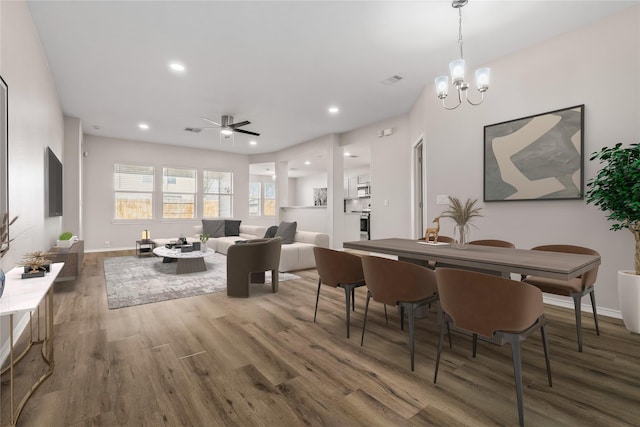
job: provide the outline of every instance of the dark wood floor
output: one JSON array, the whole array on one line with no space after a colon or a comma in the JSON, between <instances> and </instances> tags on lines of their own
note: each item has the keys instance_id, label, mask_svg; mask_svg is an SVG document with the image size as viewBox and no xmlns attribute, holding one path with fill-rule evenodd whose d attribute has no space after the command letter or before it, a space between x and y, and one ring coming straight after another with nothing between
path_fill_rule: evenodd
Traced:
<instances>
[{"instance_id":1,"label":"dark wood floor","mask_svg":"<svg viewBox=\"0 0 640 427\"><path fill-rule=\"evenodd\" d=\"M270 285L255 289L249 299L231 299L221 293L113 310L107 308L102 264L105 256L123 255L116 252L105 254L87 254L81 276L74 282L56 284L55 299L55 371L27 403L18 426L347 426L437 425L444 426L517 425L518 421L510 348L480 343L478 357L472 360L470 338L454 333L452 349L445 348L437 386L432 383L438 330L433 313L416 323L416 372L409 371L408 333L400 330L397 312L390 309L390 323L385 325L382 305L372 304L363 348L360 344L365 289L356 290L356 311L352 317L352 337L347 340L344 323L344 291L322 287L317 323L312 323L317 277L315 269L298 272L302 279L280 283L280 293L270 294ZM605 426L640 425L640 337L626 331L619 320L600 317L601 336L596 336L590 314L584 315L584 353L577 352L573 311L547 306L548 326L554 388L547 387L540 335L530 336L523 344L523 368L525 423L530 426ZM19 382L28 383L43 363L34 347L18 371ZM8 389L5 377L2 386L2 424L8 423Z\"/></svg>"}]
</instances>

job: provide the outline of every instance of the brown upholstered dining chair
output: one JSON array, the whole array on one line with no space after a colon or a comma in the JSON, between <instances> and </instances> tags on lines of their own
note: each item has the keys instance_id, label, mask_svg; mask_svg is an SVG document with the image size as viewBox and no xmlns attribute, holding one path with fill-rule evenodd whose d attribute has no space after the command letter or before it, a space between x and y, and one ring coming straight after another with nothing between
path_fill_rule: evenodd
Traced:
<instances>
[{"instance_id":1,"label":"brown upholstered dining chair","mask_svg":"<svg viewBox=\"0 0 640 427\"><path fill-rule=\"evenodd\" d=\"M485 239L483 240L478 240L470 241L469 244L472 245L490 246L495 247L511 248L515 248L515 245L512 243L507 241L494 239Z\"/></svg>"},{"instance_id":2,"label":"brown upholstered dining chair","mask_svg":"<svg viewBox=\"0 0 640 427\"><path fill-rule=\"evenodd\" d=\"M439 235L438 238L438 242L449 243L455 243L455 239L454 238L442 235ZM429 241L434 241L433 236L429 236ZM424 240L424 238L420 239L423 240Z\"/></svg>"},{"instance_id":3,"label":"brown upholstered dining chair","mask_svg":"<svg viewBox=\"0 0 640 427\"><path fill-rule=\"evenodd\" d=\"M569 296L573 298L574 303L578 345L579 352L582 352L581 300L584 295L589 294L591 300L596 332L599 336L599 330L596 307L594 286L597 278L598 266L581 275L568 281L543 277L531 276L523 276L521 281L535 286L539 288L542 292L565 296ZM534 250L569 253L600 256L598 252L592 249L585 247L561 244L535 246L532 250Z\"/></svg>"},{"instance_id":4,"label":"brown upholstered dining chair","mask_svg":"<svg viewBox=\"0 0 640 427\"><path fill-rule=\"evenodd\" d=\"M476 340L478 335L501 341L508 341L511 345L520 426L524 425L522 394L521 343L528 335L537 330L541 331L549 386L552 386L550 366L545 328L544 308L541 291L534 286L496 276L465 270L441 267L435 271L443 316L441 325L434 377L434 384L437 379L445 327L451 323L455 327L472 334Z\"/></svg>"},{"instance_id":5,"label":"brown upholstered dining chair","mask_svg":"<svg viewBox=\"0 0 640 427\"><path fill-rule=\"evenodd\" d=\"M233 297L249 297L249 287L251 282L264 283L264 271L271 271L272 281L272 292L277 293L279 284L279 274L278 270L279 266L282 241L280 237L268 239L257 239L231 245L228 249L227 254L227 295Z\"/></svg>"},{"instance_id":6,"label":"brown upholstered dining chair","mask_svg":"<svg viewBox=\"0 0 640 427\"><path fill-rule=\"evenodd\" d=\"M427 305L438 300L437 289L434 271L419 265L390 259L372 256L362 256L362 263L366 284L368 288L362 334L361 346L363 343L370 299L388 305L398 305L401 310L401 323L403 327L404 311L408 309L409 331L409 342L411 362L411 370L414 371L414 348L415 310L423 305Z\"/></svg>"},{"instance_id":7,"label":"brown upholstered dining chair","mask_svg":"<svg viewBox=\"0 0 640 427\"><path fill-rule=\"evenodd\" d=\"M365 281L360 257L351 253L324 248L317 246L313 248L316 265L319 277L316 301L314 315L314 322L316 322L317 313L321 283L335 288L338 287L343 288L345 292L345 299L347 338L350 338L350 307L355 312L355 288L365 285Z\"/></svg>"}]
</instances>

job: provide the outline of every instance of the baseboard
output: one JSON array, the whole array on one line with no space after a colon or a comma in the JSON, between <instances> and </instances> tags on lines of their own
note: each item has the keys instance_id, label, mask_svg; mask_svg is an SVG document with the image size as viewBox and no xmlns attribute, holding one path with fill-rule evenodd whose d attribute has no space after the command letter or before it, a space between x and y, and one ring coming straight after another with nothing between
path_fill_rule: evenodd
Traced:
<instances>
[{"instance_id":1,"label":"baseboard","mask_svg":"<svg viewBox=\"0 0 640 427\"><path fill-rule=\"evenodd\" d=\"M544 303L552 305L571 309L572 310L574 309L574 305L573 300L568 298L564 299L555 296L543 295L543 299ZM598 315L620 319L622 319L621 311L602 307L597 307ZM581 304L581 310L585 312L592 313L592 308L590 303L585 304Z\"/></svg>"},{"instance_id":2,"label":"baseboard","mask_svg":"<svg viewBox=\"0 0 640 427\"><path fill-rule=\"evenodd\" d=\"M17 324L14 324L14 343L17 342L22 333L25 331L29 324L29 320L30 318L29 313L25 313L22 317ZM6 361L10 356L10 341L7 336L7 338L0 349L0 365L4 366Z\"/></svg>"},{"instance_id":3,"label":"baseboard","mask_svg":"<svg viewBox=\"0 0 640 427\"><path fill-rule=\"evenodd\" d=\"M86 253L93 253L106 252L117 251L134 250L137 248L133 247L122 247L118 248L108 247L110 248L91 249L87 249L83 252Z\"/></svg>"}]
</instances>

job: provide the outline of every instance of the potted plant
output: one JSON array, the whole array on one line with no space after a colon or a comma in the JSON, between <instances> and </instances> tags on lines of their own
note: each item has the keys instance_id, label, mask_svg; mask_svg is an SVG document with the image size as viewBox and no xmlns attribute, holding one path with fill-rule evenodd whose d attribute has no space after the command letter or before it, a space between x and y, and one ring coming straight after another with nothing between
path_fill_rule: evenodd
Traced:
<instances>
[{"instance_id":1,"label":"potted plant","mask_svg":"<svg viewBox=\"0 0 640 427\"><path fill-rule=\"evenodd\" d=\"M477 199L468 199L463 203L456 197L450 197L449 198L450 203L448 208L439 216L453 219L456 224L454 230L454 237L458 243L454 244L459 248L465 248L469 240L469 225L473 218L478 217L483 217L480 213L481 209L480 207L476 207Z\"/></svg>"},{"instance_id":2,"label":"potted plant","mask_svg":"<svg viewBox=\"0 0 640 427\"><path fill-rule=\"evenodd\" d=\"M76 242L72 240L71 240L73 236L72 233L67 231L68 232L63 232L59 237L56 243L56 246L60 248L69 248Z\"/></svg>"},{"instance_id":3,"label":"potted plant","mask_svg":"<svg viewBox=\"0 0 640 427\"><path fill-rule=\"evenodd\" d=\"M618 292L621 311L625 325L631 332L640 333L640 144L634 144L624 147L619 143L612 147L604 147L599 151L592 153L591 161L599 160L603 167L592 180L587 183L586 202L591 203L604 212L608 213L607 219L613 221L611 230L628 229L633 235L635 239L635 267L633 271L624 270L618 272Z\"/></svg>"}]
</instances>

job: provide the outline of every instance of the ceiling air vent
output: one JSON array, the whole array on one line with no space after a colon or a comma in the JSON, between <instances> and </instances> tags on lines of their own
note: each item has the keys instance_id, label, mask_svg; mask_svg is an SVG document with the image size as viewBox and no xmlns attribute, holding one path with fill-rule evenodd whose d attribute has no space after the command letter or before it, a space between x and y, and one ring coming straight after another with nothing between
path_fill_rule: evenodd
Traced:
<instances>
[{"instance_id":1,"label":"ceiling air vent","mask_svg":"<svg viewBox=\"0 0 640 427\"><path fill-rule=\"evenodd\" d=\"M187 127L184 129L186 132L199 133L203 130L200 128Z\"/></svg>"},{"instance_id":2,"label":"ceiling air vent","mask_svg":"<svg viewBox=\"0 0 640 427\"><path fill-rule=\"evenodd\" d=\"M392 76L380 82L384 85L389 86L394 84L398 82L404 78L402 75L397 74L397 75Z\"/></svg>"}]
</instances>

